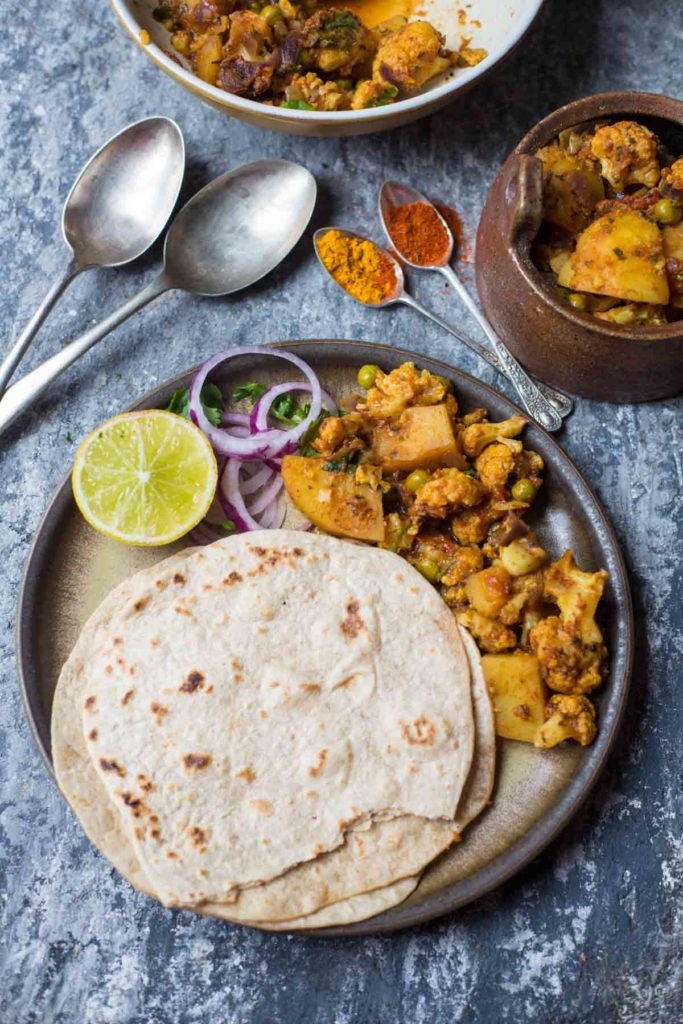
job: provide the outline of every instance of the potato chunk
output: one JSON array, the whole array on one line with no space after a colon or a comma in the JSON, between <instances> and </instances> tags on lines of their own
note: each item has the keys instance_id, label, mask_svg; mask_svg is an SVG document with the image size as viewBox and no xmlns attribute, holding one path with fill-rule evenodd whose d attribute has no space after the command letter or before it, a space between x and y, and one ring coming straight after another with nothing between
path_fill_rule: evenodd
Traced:
<instances>
[{"instance_id":1,"label":"potato chunk","mask_svg":"<svg viewBox=\"0 0 683 1024\"><path fill-rule=\"evenodd\" d=\"M574 234L580 232L588 223L597 203L604 198L604 185L595 165L577 155L571 154L557 142L538 150L537 155L544 164L544 182L543 199L545 220Z\"/></svg>"},{"instance_id":2,"label":"potato chunk","mask_svg":"<svg viewBox=\"0 0 683 1024\"><path fill-rule=\"evenodd\" d=\"M537 659L534 655L522 653L509 654L487 654L482 657L481 664L494 707L497 736L533 744L537 731L545 722L545 710L548 694L541 678Z\"/></svg>"},{"instance_id":3,"label":"potato chunk","mask_svg":"<svg viewBox=\"0 0 683 1024\"><path fill-rule=\"evenodd\" d=\"M467 598L471 606L482 615L491 619L495 619L509 599L511 594L511 577L503 566L491 566L468 577L464 585Z\"/></svg>"},{"instance_id":4,"label":"potato chunk","mask_svg":"<svg viewBox=\"0 0 683 1024\"><path fill-rule=\"evenodd\" d=\"M576 250L562 267L558 276L558 284L572 290L607 295L628 301L665 305L669 302L669 287L667 279L662 237L657 225L640 212L628 209L615 210L594 221L578 238Z\"/></svg>"},{"instance_id":5,"label":"potato chunk","mask_svg":"<svg viewBox=\"0 0 683 1024\"><path fill-rule=\"evenodd\" d=\"M373 430L372 449L373 460L382 465L386 472L409 472L418 467L431 468L443 463L447 457L456 455L458 450L450 416L445 405L407 407L396 422L382 422Z\"/></svg>"},{"instance_id":6,"label":"potato chunk","mask_svg":"<svg viewBox=\"0 0 683 1024\"><path fill-rule=\"evenodd\" d=\"M207 34L204 41L195 56L195 71L199 78L212 85L216 85L222 58L222 43L220 37L215 34Z\"/></svg>"},{"instance_id":7,"label":"potato chunk","mask_svg":"<svg viewBox=\"0 0 683 1024\"><path fill-rule=\"evenodd\" d=\"M315 525L327 533L339 537L347 537L359 540L381 543L384 538L384 523L381 491L373 489L369 484L358 484L353 473L326 470L324 461L317 459L291 455L284 457L282 465L282 478L289 497L297 508Z\"/></svg>"}]
</instances>

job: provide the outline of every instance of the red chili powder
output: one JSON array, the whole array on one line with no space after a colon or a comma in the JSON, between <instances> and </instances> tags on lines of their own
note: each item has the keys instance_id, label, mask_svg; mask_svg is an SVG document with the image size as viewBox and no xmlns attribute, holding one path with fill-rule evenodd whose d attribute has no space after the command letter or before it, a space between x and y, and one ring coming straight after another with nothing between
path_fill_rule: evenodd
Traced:
<instances>
[{"instance_id":1,"label":"red chili powder","mask_svg":"<svg viewBox=\"0 0 683 1024\"><path fill-rule=\"evenodd\" d=\"M447 231L433 208L424 202L417 201L406 205L391 208L386 219L389 235L399 253L409 262L423 266L437 265L444 262L447 256L449 243Z\"/></svg>"},{"instance_id":2,"label":"red chili powder","mask_svg":"<svg viewBox=\"0 0 683 1024\"><path fill-rule=\"evenodd\" d=\"M462 220L456 210L446 205L437 205L437 210L448 226L453 236L454 242L454 257L465 262L470 262L470 255L465 236L464 228Z\"/></svg>"}]
</instances>

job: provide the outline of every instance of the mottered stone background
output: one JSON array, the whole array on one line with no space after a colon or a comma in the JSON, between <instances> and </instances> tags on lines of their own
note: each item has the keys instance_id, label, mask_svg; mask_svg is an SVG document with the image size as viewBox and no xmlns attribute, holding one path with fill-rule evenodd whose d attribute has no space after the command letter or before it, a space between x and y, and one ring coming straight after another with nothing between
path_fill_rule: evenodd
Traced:
<instances>
[{"instance_id":1,"label":"mottered stone background","mask_svg":"<svg viewBox=\"0 0 683 1024\"><path fill-rule=\"evenodd\" d=\"M425 927L386 938L328 942L262 934L163 909L132 890L91 847L48 776L25 722L16 675L12 634L17 593L27 547L49 496L69 466L81 435L155 384L224 346L281 338L342 337L389 341L452 361L491 382L492 370L410 311L364 311L323 280L310 251L310 233L278 271L248 292L225 302L168 295L87 355L0 443L0 1024L353 1024L491 1024L536 1021L540 1024L655 1024L682 1021L683 848L681 842L681 667L683 615L683 408L680 399L631 408L580 401L561 441L600 496L623 544L633 584L638 633L633 695L616 751L589 801L561 837L517 878L475 906ZM683 82L683 15L679 2L623 0L549 0L531 35L503 69L433 118L387 134L364 138L308 140L256 130L214 112L181 90L128 41L104 2L67 0L52 5L30 0L14 8L0 54L0 260L5 275L0 300L3 349L21 328L65 256L58 228L61 204L82 162L124 124L156 112L176 117L185 134L189 159L185 195L233 165L266 155L302 160L316 176L321 190L315 220L379 232L375 211L377 184L387 175L409 180L461 211L471 244L486 189L505 155L534 121L564 101L606 89L635 88L680 95ZM131 269L87 274L75 283L41 335L27 366L112 309L150 275L160 247ZM412 280L416 293L445 316L459 317L440 280L425 276Z\"/></svg>"}]
</instances>

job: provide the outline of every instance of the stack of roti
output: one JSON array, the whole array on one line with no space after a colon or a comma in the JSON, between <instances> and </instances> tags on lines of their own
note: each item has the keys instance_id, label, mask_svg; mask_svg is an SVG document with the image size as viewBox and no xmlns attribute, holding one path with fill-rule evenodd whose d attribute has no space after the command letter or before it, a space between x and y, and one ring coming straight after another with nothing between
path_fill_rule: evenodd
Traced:
<instances>
[{"instance_id":1,"label":"stack of roti","mask_svg":"<svg viewBox=\"0 0 683 1024\"><path fill-rule=\"evenodd\" d=\"M165 904L267 928L314 928L366 919L408 898L426 866L457 840L490 799L494 775L495 740L491 708L471 637L459 632L451 613L432 586L396 554L321 535L283 530L240 535L178 555L131 578L109 595L87 622L58 682L52 713L53 758L60 787L90 838L132 884Z\"/></svg>"}]
</instances>

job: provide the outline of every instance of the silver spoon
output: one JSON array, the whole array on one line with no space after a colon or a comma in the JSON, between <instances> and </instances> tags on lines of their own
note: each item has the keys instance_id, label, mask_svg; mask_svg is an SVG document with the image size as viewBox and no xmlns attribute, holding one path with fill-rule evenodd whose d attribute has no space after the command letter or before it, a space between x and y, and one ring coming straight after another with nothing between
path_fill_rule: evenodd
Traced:
<instances>
[{"instance_id":1,"label":"silver spoon","mask_svg":"<svg viewBox=\"0 0 683 1024\"><path fill-rule=\"evenodd\" d=\"M385 181L380 188L379 199L379 212L386 236L402 260L413 268L438 271L445 277L470 314L477 322L488 338L506 374L514 385L529 412L539 419L528 403L536 401L529 383L538 390L562 417L569 415L573 408L573 403L567 396L551 387L532 381L511 354L478 307L467 289L450 265L454 247L454 238L449 226L433 204L422 194L410 186L394 181ZM411 262L397 246L388 229L387 217L391 209L418 202L430 207L445 229L448 239L448 247L441 262L428 265Z\"/></svg>"},{"instance_id":2,"label":"silver spoon","mask_svg":"<svg viewBox=\"0 0 683 1024\"><path fill-rule=\"evenodd\" d=\"M54 283L0 366L0 397L5 390L19 363L48 314L68 286L82 271L98 267L111 267L123 265L141 256L154 242L165 226L175 206L185 170L185 151L182 133L175 122L165 117L152 117L130 125L108 141L85 165L67 197L62 214L62 231L71 256L61 275Z\"/></svg>"},{"instance_id":3,"label":"silver spoon","mask_svg":"<svg viewBox=\"0 0 683 1024\"><path fill-rule=\"evenodd\" d=\"M9 388L0 402L0 433L73 363L112 330L159 295L173 288L205 296L227 295L247 287L266 275L281 262L300 238L310 219L316 200L316 182L307 169L289 161L272 159L259 161L240 167L217 178L195 195L181 210L171 224L164 246L164 267L161 273L128 302Z\"/></svg>"},{"instance_id":4,"label":"silver spoon","mask_svg":"<svg viewBox=\"0 0 683 1024\"><path fill-rule=\"evenodd\" d=\"M361 302L362 305L377 309L396 304L407 305L435 323L484 359L499 372L515 382L501 360L485 346L463 334L419 302L405 290L405 282L402 268L396 259L387 250L381 250L391 262L396 276L396 285L394 291L379 303ZM532 416L548 430L553 431L560 429L562 422L561 416L550 403L549 395L553 391L540 381L536 386L532 381L532 386L538 393L544 408L538 410L538 416L525 401L526 407ZM327 227L316 230L314 237L316 253L322 266L343 291L347 292L334 278L323 262L318 251L317 242L326 233L331 230L339 231L341 229ZM349 231L340 231L344 235L364 241L364 237ZM2 403L0 403L0 416L2 409Z\"/></svg>"}]
</instances>

